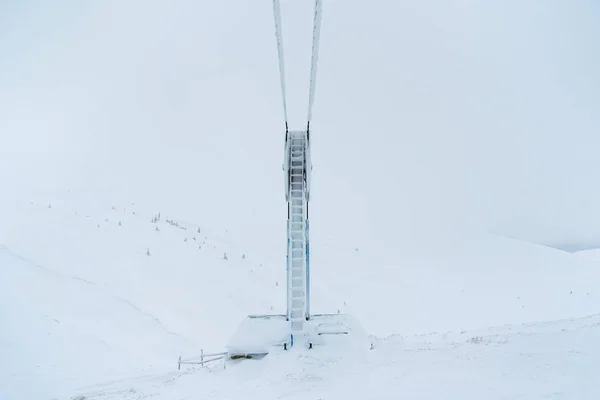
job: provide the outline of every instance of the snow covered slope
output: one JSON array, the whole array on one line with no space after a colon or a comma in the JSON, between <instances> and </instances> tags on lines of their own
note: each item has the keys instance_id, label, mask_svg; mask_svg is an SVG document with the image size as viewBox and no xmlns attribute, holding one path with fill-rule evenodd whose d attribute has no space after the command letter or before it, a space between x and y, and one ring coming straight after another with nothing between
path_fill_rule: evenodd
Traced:
<instances>
[{"instance_id":1,"label":"snow covered slope","mask_svg":"<svg viewBox=\"0 0 600 400\"><path fill-rule=\"evenodd\" d=\"M451 333L435 333L411 337L392 336L381 341L374 350L365 354L332 354L326 350L300 354L293 352L277 354L260 361L246 361L226 366L218 365L193 372L173 373L114 383L106 383L86 388L84 398L89 400L112 399L137 399L150 398L160 400L201 398L254 399L405 399L459 399L463 400L494 399L596 399L598 395L597 383L600 376L595 367L600 361L600 349L597 338L600 333L600 314L584 318L524 325L495 327L483 330Z\"/></svg>"},{"instance_id":2,"label":"snow covered slope","mask_svg":"<svg viewBox=\"0 0 600 400\"><path fill-rule=\"evenodd\" d=\"M591 262L600 263L600 249L597 248L593 249L574 252L574 256L579 259Z\"/></svg>"},{"instance_id":3,"label":"snow covered slope","mask_svg":"<svg viewBox=\"0 0 600 400\"><path fill-rule=\"evenodd\" d=\"M228 335L248 313L259 311L269 312L284 297L283 287L260 261L219 240L217 236L191 223L165 222L170 217L161 215L161 221L152 224L153 215L107 205L103 214L79 212L55 204L27 204L21 210L13 209L3 217L2 258L0 262L0 279L3 284L0 321L9 327L0 349L11 349L10 362L6 367L17 375L6 374L0 379L7 380L0 388L19 386L12 398L20 398L18 393L29 393L32 374L43 376L34 389L39 393L52 393L55 389L129 371L138 374L154 367L172 369L179 354L189 354L203 347L222 348ZM71 361L70 353L78 357ZM44 348L54 349L50 354Z\"/></svg>"},{"instance_id":4,"label":"snow covered slope","mask_svg":"<svg viewBox=\"0 0 600 400\"><path fill-rule=\"evenodd\" d=\"M45 398L57 388L67 387L75 382L92 381L99 376L113 377L126 376L130 373L142 374L173 358L172 348L193 348L184 339L169 330L153 315L139 308L128 300L120 297L104 286L77 276L49 269L16 255L6 248L0 248L0 267L1 271L0 288L0 320L3 326L0 335L1 381L0 398L21 399Z\"/></svg>"},{"instance_id":5,"label":"snow covered slope","mask_svg":"<svg viewBox=\"0 0 600 400\"><path fill-rule=\"evenodd\" d=\"M41 197L2 209L0 264L1 308L2 333L0 347L3 359L11 360L2 366L0 399L62 399L81 394L89 398L142 398L159 393L164 398L240 398L250 392L261 398L295 398L308 391L324 398L347 398L348 393L394 398L397 391L410 391L412 398L435 398L439 387L461 399L492 393L488 398L498 398L503 393L535 398L552 390L565 393L566 398L584 398L586 385L594 371L586 367L599 359L593 339L598 319L577 320L597 313L600 302L600 268L568 253L497 237L481 235L416 237L385 253L374 245L364 248L340 248L326 240L314 241L312 265L314 312L346 312L357 318L376 343L376 349L363 355L341 355L325 350L308 355L289 353L229 366L226 370L176 373L178 355L198 355L201 349L220 352L242 319L249 313L280 313L284 311L284 248L273 248L272 254L258 254L229 238L228 233L178 215L177 210L154 210L142 204L86 202L65 192L52 199ZM341 386L353 374L378 382L363 387ZM573 321L524 327L518 324L569 318ZM466 379L472 376L482 384L470 387ZM507 324L517 324L511 328L487 328ZM552 381L553 386L541 385L544 380Z\"/></svg>"}]
</instances>

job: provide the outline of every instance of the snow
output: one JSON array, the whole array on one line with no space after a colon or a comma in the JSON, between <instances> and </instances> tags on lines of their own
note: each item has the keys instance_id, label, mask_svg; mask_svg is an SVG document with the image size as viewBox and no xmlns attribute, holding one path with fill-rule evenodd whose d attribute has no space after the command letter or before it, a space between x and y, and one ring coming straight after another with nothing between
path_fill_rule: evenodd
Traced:
<instances>
[{"instance_id":1,"label":"snow","mask_svg":"<svg viewBox=\"0 0 600 400\"><path fill-rule=\"evenodd\" d=\"M373 345L357 320L348 315L342 314L313 314L309 321L305 322L303 331L295 333L293 337L293 346L309 349L319 347L336 348L351 352L363 349L368 349ZM241 323L238 329L228 343L227 348L228 353L232 355L263 355L271 352L276 347L283 347L284 343L289 343L292 339L290 335L289 324L286 320L285 315L265 315L263 316L250 316Z\"/></svg>"},{"instance_id":2,"label":"snow","mask_svg":"<svg viewBox=\"0 0 600 400\"><path fill-rule=\"evenodd\" d=\"M57 203L49 209L44 201L43 205L25 204L23 209L11 209L3 218L6 234L2 241L5 246L0 264L2 284L7 287L3 292L1 320L12 327L8 332L7 343L14 342L14 338L26 334L13 351L22 352L41 339L37 336L27 339L32 332L44 332L37 352L27 352L13 362L10 371L19 371L17 378L23 384L19 388L28 392L26 373L34 364L47 378L34 389L51 393L58 388L92 382L107 371L111 377L127 371L138 374L153 368L172 369L179 354L192 355L202 347L222 349L238 323L252 311L269 309L283 289L264 267L249 254L245 259L228 248L229 260L223 260L223 248L214 237L205 240L211 229L204 234L197 233L198 226L190 226L185 230L163 221L156 224L150 223L153 214L142 215L132 210L113 210L109 205L102 214L68 212ZM41 326L32 330L31 324L21 322L25 315L39 316ZM43 348L57 348L47 356L51 362L41 363L37 354L44 354ZM77 362L70 362L61 352L74 352L79 358ZM103 366L98 372L94 360L99 360ZM19 307L13 310L14 298L19 299ZM86 346L82 340L92 340L94 345ZM51 339L56 338L61 344L59 349ZM116 357L102 362L112 352ZM59 329L54 326L54 319L60 321ZM263 293L260 297L254 296L253 291ZM47 338L45 332L56 332ZM57 378L70 378L68 383ZM145 255L149 247L151 256Z\"/></svg>"},{"instance_id":3,"label":"snow","mask_svg":"<svg viewBox=\"0 0 600 400\"><path fill-rule=\"evenodd\" d=\"M227 344L226 348L228 353L234 355L261 355L269 353L273 347L281 346L288 341L290 336L288 324L285 315L259 316L252 316L244 319L232 337Z\"/></svg>"},{"instance_id":4,"label":"snow","mask_svg":"<svg viewBox=\"0 0 600 400\"><path fill-rule=\"evenodd\" d=\"M600 249L589 249L591 250L586 250L575 252L574 255L577 258L585 261L599 263L600 261Z\"/></svg>"},{"instance_id":5,"label":"snow","mask_svg":"<svg viewBox=\"0 0 600 400\"><path fill-rule=\"evenodd\" d=\"M349 314L364 328L374 349L329 345L285 352L275 347L263 360L218 361L205 368L185 366L177 372L177 358L224 351L243 321L253 314L283 314L285 309L284 263L267 262L220 231L163 210L159 222L151 222L157 213L139 203L115 206L74 201L64 192L62 201L27 201L3 209L0 257L0 319L2 326L0 357L11 362L2 364L0 399L66 399L81 395L87 399L190 398L306 398L307 393L316 398L392 398L400 392L411 398L436 398L449 393L455 398L542 398L549 396L583 399L598 396L591 382L600 377L591 366L599 361L600 349L594 339L599 327L600 270L595 263L571 253L491 235L448 236L434 235L400 244L394 253L380 253L367 249L341 248L322 242L312 243L313 313Z\"/></svg>"},{"instance_id":6,"label":"snow","mask_svg":"<svg viewBox=\"0 0 600 400\"><path fill-rule=\"evenodd\" d=\"M51 388L67 387L73 382L88 381L93 382L98 376L119 377L141 374L172 361L172 348L189 346L183 339L165 329L161 322L143 311L126 299L114 295L100 285L75 276L71 276L45 268L13 254L9 249L3 247L0 251L0 265L2 269L0 315L2 326L0 356L3 361L0 371L2 378L1 390L12 398L45 398Z\"/></svg>"},{"instance_id":7,"label":"snow","mask_svg":"<svg viewBox=\"0 0 600 400\"><path fill-rule=\"evenodd\" d=\"M153 380L142 382L132 381L101 385L85 391L86 399L138 399L146 396L158 399L215 398L248 399L273 398L296 399L314 398L331 399L395 399L399 398L422 399L450 398L455 399L546 399L553 398L576 399L596 399L598 374L594 367L600 360L597 338L600 328L600 315L584 318L533 324L500 327L451 334L443 333L407 337L393 336L382 340L374 350L365 353L337 354L327 349L310 352L281 352L257 361L230 362L225 369L220 365L175 375L155 376Z\"/></svg>"}]
</instances>

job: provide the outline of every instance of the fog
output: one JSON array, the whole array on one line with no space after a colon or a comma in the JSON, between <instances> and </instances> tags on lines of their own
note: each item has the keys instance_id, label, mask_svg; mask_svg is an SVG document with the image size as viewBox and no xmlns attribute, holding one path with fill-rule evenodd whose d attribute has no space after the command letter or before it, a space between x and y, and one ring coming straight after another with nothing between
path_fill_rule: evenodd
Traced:
<instances>
[{"instance_id":1,"label":"fog","mask_svg":"<svg viewBox=\"0 0 600 400\"><path fill-rule=\"evenodd\" d=\"M387 1L323 0L323 23L313 123L313 193L310 218L316 240L391 245L417 237L466 230L479 230L562 247L600 246L600 136L600 6L593 1L487 1L467 0ZM284 242L285 212L282 165L284 130L271 1L159 1L47 2L31 0L0 5L0 178L4 198L70 190L101 202L136 201L233 230L240 239L266 249ZM291 128L302 128L306 113L313 1L282 0L283 22Z\"/></svg>"}]
</instances>

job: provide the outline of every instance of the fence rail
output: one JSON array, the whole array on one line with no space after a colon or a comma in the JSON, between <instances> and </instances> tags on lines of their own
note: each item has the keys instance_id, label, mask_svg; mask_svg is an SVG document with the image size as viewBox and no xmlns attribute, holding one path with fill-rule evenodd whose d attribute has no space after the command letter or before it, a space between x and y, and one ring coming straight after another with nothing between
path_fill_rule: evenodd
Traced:
<instances>
[{"instance_id":1,"label":"fence rail","mask_svg":"<svg viewBox=\"0 0 600 400\"><path fill-rule=\"evenodd\" d=\"M192 357L184 359L180 355L178 362L178 370L180 370L182 365L203 365L207 363L219 360L225 358L228 353L227 352L215 353L211 353L205 354L202 348L200 356Z\"/></svg>"}]
</instances>

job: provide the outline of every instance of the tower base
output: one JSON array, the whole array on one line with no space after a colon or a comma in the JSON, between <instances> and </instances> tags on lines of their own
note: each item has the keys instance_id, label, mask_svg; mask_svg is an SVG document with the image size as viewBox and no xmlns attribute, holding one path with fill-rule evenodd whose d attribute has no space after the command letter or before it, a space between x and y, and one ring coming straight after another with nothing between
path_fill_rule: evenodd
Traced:
<instances>
[{"instance_id":1,"label":"tower base","mask_svg":"<svg viewBox=\"0 0 600 400\"><path fill-rule=\"evenodd\" d=\"M302 347L310 350L325 346L349 351L356 350L368 350L372 348L372 344L359 322L351 316L344 314L315 314L306 322L304 331L296 335L291 330L285 315L250 315L242 321L234 335L226 346L228 357L232 359L251 358L262 358L274 350L287 350L293 348Z\"/></svg>"}]
</instances>

